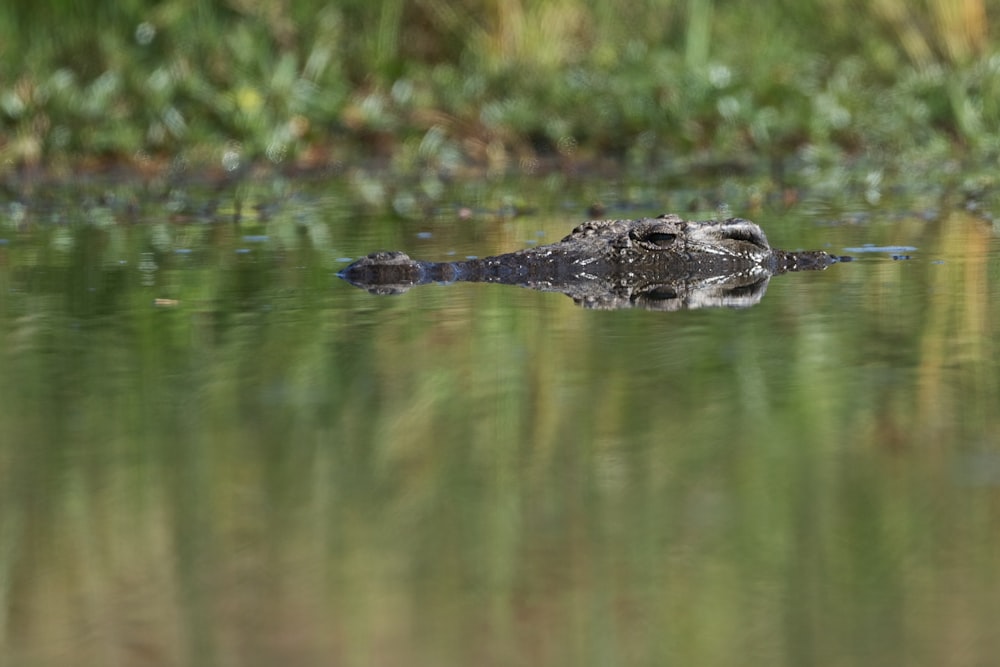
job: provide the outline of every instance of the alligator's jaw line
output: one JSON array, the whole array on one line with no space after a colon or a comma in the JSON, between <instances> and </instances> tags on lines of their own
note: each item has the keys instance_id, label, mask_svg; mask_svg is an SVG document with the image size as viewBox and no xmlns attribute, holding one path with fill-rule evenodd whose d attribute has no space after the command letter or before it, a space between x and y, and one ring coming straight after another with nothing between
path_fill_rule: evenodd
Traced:
<instances>
[{"instance_id":1,"label":"alligator's jaw line","mask_svg":"<svg viewBox=\"0 0 1000 667\"><path fill-rule=\"evenodd\" d=\"M790 252L771 248L761 227L741 218L715 222L686 221L669 213L654 219L589 221L576 227L572 233L557 243L496 256L457 262L420 262L399 251L378 251L354 262L338 274L345 281L376 294L400 294L414 286L434 283L485 282L516 285L536 290L563 292L585 307L610 309L635 307L664 310L720 306L745 308L761 300L771 276L787 272L821 270L844 259L819 251Z\"/></svg>"}]
</instances>

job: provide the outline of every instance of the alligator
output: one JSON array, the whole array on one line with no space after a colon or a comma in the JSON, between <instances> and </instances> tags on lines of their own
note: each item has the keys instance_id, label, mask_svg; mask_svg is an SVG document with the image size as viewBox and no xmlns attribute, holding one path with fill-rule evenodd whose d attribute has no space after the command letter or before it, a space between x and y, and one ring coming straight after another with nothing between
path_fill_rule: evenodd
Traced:
<instances>
[{"instance_id":1,"label":"alligator","mask_svg":"<svg viewBox=\"0 0 1000 667\"><path fill-rule=\"evenodd\" d=\"M400 294L415 286L435 283L476 282L510 284L541 291L562 292L583 307L601 309L641 308L655 310L674 310L710 307L749 307L760 301L772 276L788 272L820 270L852 258L832 255L819 250L792 252L772 248L760 226L745 219L732 218L721 221L687 221L671 213L657 217L634 220L593 220L582 223L559 242L495 256L451 262L421 262L400 251L378 251L356 260L337 274L343 279L374 294Z\"/></svg>"}]
</instances>

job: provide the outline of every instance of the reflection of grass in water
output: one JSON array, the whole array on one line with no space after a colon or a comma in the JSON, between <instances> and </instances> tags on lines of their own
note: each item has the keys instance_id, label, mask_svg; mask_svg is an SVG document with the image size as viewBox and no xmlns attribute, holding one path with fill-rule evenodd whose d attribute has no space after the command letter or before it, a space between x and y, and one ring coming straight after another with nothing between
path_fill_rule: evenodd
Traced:
<instances>
[{"instance_id":1,"label":"reflection of grass in water","mask_svg":"<svg viewBox=\"0 0 1000 667\"><path fill-rule=\"evenodd\" d=\"M0 456L7 656L52 664L72 649L76 664L223 662L274 664L397 664L501 661L546 664L649 663L793 665L822 660L892 662L903 646L923 665L994 655L993 519L988 497L954 483L954 453L997 429L996 419L983 409L998 399L989 347L961 344L957 366L950 345L987 338L994 321L982 277L990 270L977 225L957 215L943 222L945 265L893 263L894 277L862 262L819 276L782 276L754 313L706 312L677 317L583 311L562 297L480 285L417 290L402 300L375 300L359 292L329 293L329 273L304 251L260 252L252 265L233 260L233 238L206 243L211 258L182 270L163 261L164 282L181 304L156 311L138 281L112 282L68 317L62 298L80 282L110 271L97 243L64 280L44 284L26 300L5 300ZM815 291L781 294L779 280L855 281L869 278L853 322L831 327ZM901 348L892 367L873 368L865 351L879 337ZM928 283L908 296L927 306L884 312L899 288L892 280ZM353 301L378 310L378 317L344 306ZM552 308L518 308L537 299ZM410 309L416 299L437 309Z\"/></svg>"},{"instance_id":2,"label":"reflection of grass in water","mask_svg":"<svg viewBox=\"0 0 1000 667\"><path fill-rule=\"evenodd\" d=\"M996 375L981 360L993 358L994 325L992 320L989 251L991 231L984 221L956 212L943 219L938 232L942 241L942 262L931 275L928 290L933 296L929 302L922 352L923 363L920 369L920 420L928 445L941 446L951 439L943 434L954 426L953 414L964 415L959 421L972 444L980 446L990 443L975 441L975 434L988 434L993 418L985 403L980 403L975 397L997 395L998 391Z\"/></svg>"}]
</instances>

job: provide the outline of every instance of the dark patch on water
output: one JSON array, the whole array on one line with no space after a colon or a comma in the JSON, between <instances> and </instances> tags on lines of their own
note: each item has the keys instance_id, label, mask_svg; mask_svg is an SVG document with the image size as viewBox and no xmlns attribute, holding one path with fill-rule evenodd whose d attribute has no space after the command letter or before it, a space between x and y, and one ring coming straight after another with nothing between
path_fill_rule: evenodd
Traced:
<instances>
[{"instance_id":1,"label":"dark patch on water","mask_svg":"<svg viewBox=\"0 0 1000 667\"><path fill-rule=\"evenodd\" d=\"M860 247L852 247L844 248L845 252L862 253L888 253L899 254L917 251L918 247L908 246L879 246L871 244L867 244Z\"/></svg>"}]
</instances>

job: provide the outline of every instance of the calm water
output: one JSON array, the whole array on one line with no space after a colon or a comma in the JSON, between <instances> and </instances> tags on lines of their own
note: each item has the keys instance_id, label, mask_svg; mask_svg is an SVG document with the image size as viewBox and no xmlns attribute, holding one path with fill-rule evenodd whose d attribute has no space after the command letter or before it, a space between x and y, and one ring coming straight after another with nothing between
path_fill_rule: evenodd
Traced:
<instances>
[{"instance_id":1,"label":"calm water","mask_svg":"<svg viewBox=\"0 0 1000 667\"><path fill-rule=\"evenodd\" d=\"M244 186L198 195L180 189L143 193L58 191L0 202L0 664L23 665L984 665L1000 656L1000 385L995 345L1000 247L991 224L945 205L928 214L904 206L846 220L801 208L744 210L746 190L738 182L719 189L735 214L756 219L779 248L862 249L856 261L816 273L777 276L755 308L665 312L584 310L565 296L492 285L425 286L395 297L372 296L335 278L345 259L388 247L430 260L489 254L556 240L582 219L594 198L635 202L608 215L630 217L680 209L691 193L588 182L448 185L454 205L419 214L419 196L378 192L357 180ZM516 205L534 209L532 215L504 218Z\"/></svg>"}]
</instances>

